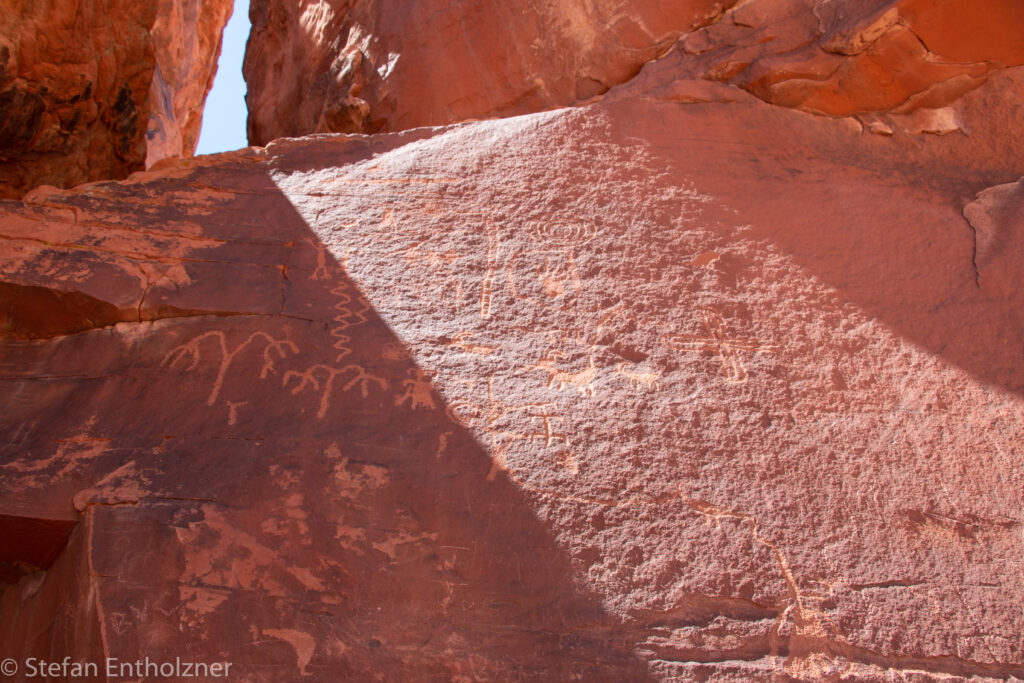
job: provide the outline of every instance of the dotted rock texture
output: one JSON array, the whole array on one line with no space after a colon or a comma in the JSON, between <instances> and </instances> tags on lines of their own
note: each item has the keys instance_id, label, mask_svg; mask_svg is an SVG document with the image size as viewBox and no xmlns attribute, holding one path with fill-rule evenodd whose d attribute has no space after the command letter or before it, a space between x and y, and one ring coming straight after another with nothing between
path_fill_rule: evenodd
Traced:
<instances>
[{"instance_id":1,"label":"dotted rock texture","mask_svg":"<svg viewBox=\"0 0 1024 683\"><path fill-rule=\"evenodd\" d=\"M17 198L40 184L67 187L87 181L124 177L167 156L191 156L198 138L202 106L213 79L222 30L231 12L231 0L138 2L127 0L103 0L92 2L39 2L22 0L0 3L0 197Z\"/></svg>"},{"instance_id":2,"label":"dotted rock texture","mask_svg":"<svg viewBox=\"0 0 1024 683\"><path fill-rule=\"evenodd\" d=\"M731 83L678 75L683 46L584 106L372 136L323 134L158 167L121 181L36 190L0 211L0 658L231 662L231 680L254 682L365 680L738 681L1008 681L1024 679L1024 297L1021 287L1024 67L993 68L982 82L936 109L880 116L829 116L773 103ZM956 121L956 129L928 135L935 120Z\"/></svg>"}]
</instances>

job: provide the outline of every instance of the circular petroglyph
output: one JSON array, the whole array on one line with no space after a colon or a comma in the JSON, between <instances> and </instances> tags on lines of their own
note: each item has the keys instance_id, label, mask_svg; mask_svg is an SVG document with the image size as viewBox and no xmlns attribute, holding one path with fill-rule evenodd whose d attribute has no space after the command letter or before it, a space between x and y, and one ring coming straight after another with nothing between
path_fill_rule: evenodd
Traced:
<instances>
[{"instance_id":1,"label":"circular petroglyph","mask_svg":"<svg viewBox=\"0 0 1024 683\"><path fill-rule=\"evenodd\" d=\"M561 249L581 246L592 240L597 235L597 228L592 222L581 219L559 218L555 219L532 222L528 227L528 233L533 241L542 245Z\"/></svg>"}]
</instances>

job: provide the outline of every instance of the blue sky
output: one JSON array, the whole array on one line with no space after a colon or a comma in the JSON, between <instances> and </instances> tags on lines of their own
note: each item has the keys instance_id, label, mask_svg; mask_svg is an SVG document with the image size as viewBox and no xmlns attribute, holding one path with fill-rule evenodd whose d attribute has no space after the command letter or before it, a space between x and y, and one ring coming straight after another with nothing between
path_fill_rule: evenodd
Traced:
<instances>
[{"instance_id":1,"label":"blue sky","mask_svg":"<svg viewBox=\"0 0 1024 683\"><path fill-rule=\"evenodd\" d=\"M245 45L250 29L248 13L250 0L235 0L233 12L224 32L222 47L214 83L205 105L201 131L196 151L197 155L233 150L247 146L246 133L246 109L244 99L246 89L242 74L242 67Z\"/></svg>"}]
</instances>

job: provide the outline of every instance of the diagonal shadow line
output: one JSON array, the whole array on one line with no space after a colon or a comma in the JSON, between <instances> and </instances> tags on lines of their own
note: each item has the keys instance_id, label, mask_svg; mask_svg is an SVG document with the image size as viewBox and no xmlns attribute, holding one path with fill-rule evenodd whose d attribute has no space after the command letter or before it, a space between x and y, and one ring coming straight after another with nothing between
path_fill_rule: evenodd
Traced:
<instances>
[{"instance_id":1,"label":"diagonal shadow line","mask_svg":"<svg viewBox=\"0 0 1024 683\"><path fill-rule=\"evenodd\" d=\"M55 656L74 648L73 619L57 606L94 600L107 656L228 660L256 680L336 680L338 676L431 679L461 674L501 679L647 680L648 674L624 628L574 576L572 564L521 489L502 474L491 479L492 457L470 432L447 417L447 405L403 342L359 294L356 284L264 172L253 167L200 171L190 182L229 189L233 194L202 219L204 234L233 240L256 237L283 246L248 255L256 260L286 254L283 282L243 276L212 282L203 262L253 266L228 242L192 252L188 283L155 287L146 293L146 306L162 310L240 310L252 315L225 317L193 315L93 330L17 348L31 366L89 369L95 381L25 387L36 394L25 409L36 415L54 415L46 434L35 434L2 454L5 466L38 458L53 434L101 435L107 446L83 458L4 478L0 499L19 487L36 492L39 510L69 505L67 489L86 491L75 499L85 518L35 594L18 584L4 597L24 599L32 609L3 609L0 631L15 637L34 608L34 637L8 645L24 654ZM133 219L152 226L183 209L158 202ZM261 310L270 290L281 287L281 310ZM73 196L66 201L88 211L101 200ZM95 588L78 586L83 555ZM148 202L175 183L138 190Z\"/></svg>"}]
</instances>

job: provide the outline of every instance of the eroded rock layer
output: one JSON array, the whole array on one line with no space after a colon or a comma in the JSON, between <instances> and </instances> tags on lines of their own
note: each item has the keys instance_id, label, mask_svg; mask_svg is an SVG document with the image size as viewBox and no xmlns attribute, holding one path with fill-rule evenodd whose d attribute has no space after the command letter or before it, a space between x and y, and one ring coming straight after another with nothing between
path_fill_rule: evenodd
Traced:
<instances>
[{"instance_id":1,"label":"eroded rock layer","mask_svg":"<svg viewBox=\"0 0 1024 683\"><path fill-rule=\"evenodd\" d=\"M1022 138L1014 133L1024 71L1004 69L950 105L962 129L945 136L876 135L854 118L829 118L771 105L736 88L702 80L678 81L674 62L665 59L591 106L401 134L311 137L66 192L43 190L3 206L0 273L48 314L26 306L6 316L0 352L0 514L11 529L49 520L67 546L46 570L39 547L8 551L0 630L11 656L69 651L128 659L231 661L239 680L834 680L857 681L1000 680L1024 677L1024 517L1024 375L1019 254Z\"/></svg>"},{"instance_id":2,"label":"eroded rock layer","mask_svg":"<svg viewBox=\"0 0 1024 683\"><path fill-rule=\"evenodd\" d=\"M263 0L253 3L253 35L246 54L250 143L264 144L275 138L322 132L379 132L524 113L586 100L632 77L644 62L667 55L678 78L699 78L734 84L771 103L834 116L859 115L880 134L890 134L894 124L887 115L905 116L923 110L903 127L947 134L958 125L943 108L1003 68L1024 64L1024 6L1016 0L752 0L741 2L631 2L628 7L605 1L517 4L492 2L436 6L429 3L312 1L297 3Z\"/></svg>"},{"instance_id":3,"label":"eroded rock layer","mask_svg":"<svg viewBox=\"0 0 1024 683\"><path fill-rule=\"evenodd\" d=\"M0 4L0 197L19 197L41 183L65 188L86 181L124 177L166 156L191 156L198 137L201 109L215 72L221 32L232 9L230 0L149 3L124 0L104 0L97 2L33 2L8 0Z\"/></svg>"},{"instance_id":4,"label":"eroded rock layer","mask_svg":"<svg viewBox=\"0 0 1024 683\"><path fill-rule=\"evenodd\" d=\"M632 77L644 63L665 53L681 34L715 20L734 0L640 0L625 5L609 0L509 3L494 0L472 3L410 3L399 0L368 2L341 0L253 0L250 13L253 29L245 59L250 144L264 144L276 138L322 132L370 133L452 123L468 119L521 114L564 105L592 97Z\"/></svg>"}]
</instances>

